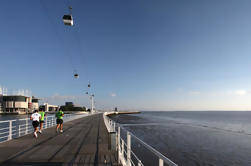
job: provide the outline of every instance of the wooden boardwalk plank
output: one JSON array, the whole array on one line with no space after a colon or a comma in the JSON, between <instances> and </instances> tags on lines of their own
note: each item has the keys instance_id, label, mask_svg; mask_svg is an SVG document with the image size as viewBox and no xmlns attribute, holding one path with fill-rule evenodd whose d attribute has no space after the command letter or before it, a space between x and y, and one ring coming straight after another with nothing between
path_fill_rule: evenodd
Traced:
<instances>
[{"instance_id":1,"label":"wooden boardwalk plank","mask_svg":"<svg viewBox=\"0 0 251 166\"><path fill-rule=\"evenodd\" d=\"M112 157L117 154L116 151L108 150L108 134L105 126L103 120L102 114L97 114L72 121L64 123L64 133L59 134L55 132L55 127L44 130L37 139L33 138L31 134L6 142L0 144L0 165L8 166L15 165L64 165L68 166L79 165L118 165L115 157Z\"/></svg>"}]
</instances>

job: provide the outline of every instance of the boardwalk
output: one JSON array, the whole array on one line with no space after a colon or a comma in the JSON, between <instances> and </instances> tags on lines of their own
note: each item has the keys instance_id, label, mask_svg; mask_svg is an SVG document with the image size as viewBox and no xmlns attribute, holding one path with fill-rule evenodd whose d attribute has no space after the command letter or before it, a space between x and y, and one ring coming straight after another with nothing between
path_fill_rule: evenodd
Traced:
<instances>
[{"instance_id":1,"label":"boardwalk","mask_svg":"<svg viewBox=\"0 0 251 166\"><path fill-rule=\"evenodd\" d=\"M43 134L40 134L37 139L33 138L30 134L17 139L16 139L0 144L0 165L6 166L21 165L33 165L37 166L50 165L54 166L61 165L66 166L85 165L83 166L92 165L117 165L117 157L116 152L108 149L108 134L105 126L103 120L102 114L97 114L72 121L64 124L64 133L60 134L57 134L54 127L44 130Z\"/></svg>"}]
</instances>

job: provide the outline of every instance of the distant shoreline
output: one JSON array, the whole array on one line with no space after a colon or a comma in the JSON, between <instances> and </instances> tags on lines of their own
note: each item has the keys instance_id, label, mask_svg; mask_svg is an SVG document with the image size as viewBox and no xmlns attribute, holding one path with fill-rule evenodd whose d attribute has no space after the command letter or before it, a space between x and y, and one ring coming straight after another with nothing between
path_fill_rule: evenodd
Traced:
<instances>
[{"instance_id":1,"label":"distant shoreline","mask_svg":"<svg viewBox=\"0 0 251 166\"><path fill-rule=\"evenodd\" d=\"M32 114L32 112L27 112L29 113L25 112L0 112L0 115L23 115ZM87 113L89 112L75 111L66 111L63 113L68 114L82 114ZM46 114L54 114L57 112L46 112Z\"/></svg>"},{"instance_id":2,"label":"distant shoreline","mask_svg":"<svg viewBox=\"0 0 251 166\"><path fill-rule=\"evenodd\" d=\"M18 112L0 112L0 115L25 115L25 114L28 114L25 112L24 113L18 113ZM28 113L29 114L29 113Z\"/></svg>"}]
</instances>

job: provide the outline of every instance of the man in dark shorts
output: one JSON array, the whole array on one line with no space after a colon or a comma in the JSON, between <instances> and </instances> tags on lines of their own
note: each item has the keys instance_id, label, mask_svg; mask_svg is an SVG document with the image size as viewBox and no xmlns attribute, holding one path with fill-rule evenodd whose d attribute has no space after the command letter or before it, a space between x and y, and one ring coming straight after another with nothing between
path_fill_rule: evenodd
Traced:
<instances>
[{"instance_id":1,"label":"man in dark shorts","mask_svg":"<svg viewBox=\"0 0 251 166\"><path fill-rule=\"evenodd\" d=\"M62 110L62 108L60 108L58 112L56 114L57 120L56 121L57 123L56 132L58 132L58 128L60 127L60 133L64 132L63 131L63 118L64 114Z\"/></svg>"},{"instance_id":2,"label":"man in dark shorts","mask_svg":"<svg viewBox=\"0 0 251 166\"><path fill-rule=\"evenodd\" d=\"M37 134L38 130L39 122L41 118L41 116L38 112L38 110L35 110L33 114L31 115L30 120L32 120L32 124L34 128L34 137L36 137L37 139L38 135Z\"/></svg>"}]
</instances>

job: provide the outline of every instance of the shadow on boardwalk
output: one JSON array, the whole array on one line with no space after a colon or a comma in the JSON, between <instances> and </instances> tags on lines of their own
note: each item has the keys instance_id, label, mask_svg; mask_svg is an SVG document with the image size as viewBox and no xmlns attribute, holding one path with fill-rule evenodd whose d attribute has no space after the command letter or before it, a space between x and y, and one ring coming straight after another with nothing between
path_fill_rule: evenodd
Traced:
<instances>
[{"instance_id":1,"label":"shadow on boardwalk","mask_svg":"<svg viewBox=\"0 0 251 166\"><path fill-rule=\"evenodd\" d=\"M65 166L86 165L108 165L110 166L117 165L117 155L116 151L108 149L108 134L105 126L103 120L102 113L75 120L64 124L64 133L60 134L55 132L55 128L50 128L43 131L37 139L33 138L31 134L0 144L0 165L6 166L23 165L32 165L36 166L49 165L56 166L61 165Z\"/></svg>"}]
</instances>

